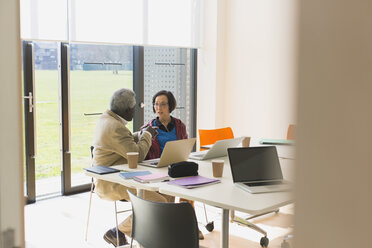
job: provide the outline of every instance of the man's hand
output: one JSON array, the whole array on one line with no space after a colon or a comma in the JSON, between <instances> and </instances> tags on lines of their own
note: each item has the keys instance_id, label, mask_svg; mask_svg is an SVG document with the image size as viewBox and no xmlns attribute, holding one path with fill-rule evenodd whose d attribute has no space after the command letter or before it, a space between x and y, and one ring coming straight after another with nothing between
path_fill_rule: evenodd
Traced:
<instances>
[{"instance_id":1,"label":"man's hand","mask_svg":"<svg viewBox=\"0 0 372 248\"><path fill-rule=\"evenodd\" d=\"M150 133L152 136L152 138L155 138L158 133L153 127L149 126L148 126L143 129L141 130L146 131L150 132Z\"/></svg>"}]
</instances>

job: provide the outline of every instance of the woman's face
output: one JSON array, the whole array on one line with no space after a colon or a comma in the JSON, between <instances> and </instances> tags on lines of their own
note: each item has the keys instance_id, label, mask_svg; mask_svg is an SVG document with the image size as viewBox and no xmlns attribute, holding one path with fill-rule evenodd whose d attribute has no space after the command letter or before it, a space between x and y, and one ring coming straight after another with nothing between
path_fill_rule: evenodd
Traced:
<instances>
[{"instance_id":1,"label":"woman's face","mask_svg":"<svg viewBox=\"0 0 372 248\"><path fill-rule=\"evenodd\" d=\"M155 98L155 100L154 107L156 115L161 119L169 118L170 114L169 109L168 99L167 96L163 95L160 95Z\"/></svg>"}]
</instances>

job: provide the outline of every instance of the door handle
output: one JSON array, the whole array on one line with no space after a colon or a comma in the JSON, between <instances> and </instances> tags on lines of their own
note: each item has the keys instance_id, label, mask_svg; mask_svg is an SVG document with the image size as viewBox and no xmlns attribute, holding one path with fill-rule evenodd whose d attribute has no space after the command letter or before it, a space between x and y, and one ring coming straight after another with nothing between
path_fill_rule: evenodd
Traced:
<instances>
[{"instance_id":1,"label":"door handle","mask_svg":"<svg viewBox=\"0 0 372 248\"><path fill-rule=\"evenodd\" d=\"M82 115L87 116L91 116L100 115L103 113L85 113Z\"/></svg>"},{"instance_id":2,"label":"door handle","mask_svg":"<svg viewBox=\"0 0 372 248\"><path fill-rule=\"evenodd\" d=\"M32 93L33 92L29 92L29 95L23 96L24 99L28 99L29 111L30 113L33 112L34 104L33 105L34 99Z\"/></svg>"},{"instance_id":3,"label":"door handle","mask_svg":"<svg viewBox=\"0 0 372 248\"><path fill-rule=\"evenodd\" d=\"M33 159L35 159L37 154L37 144L36 121L35 102L35 98L32 93L33 92L29 92L29 95L23 96L24 99L28 99L29 111L29 113L33 113L33 125L34 129L33 134L34 132L33 139L33 144L34 142L33 148L34 146L33 151L31 151L30 157Z\"/></svg>"},{"instance_id":4,"label":"door handle","mask_svg":"<svg viewBox=\"0 0 372 248\"><path fill-rule=\"evenodd\" d=\"M146 105L142 102L139 104L140 108L144 108Z\"/></svg>"}]
</instances>

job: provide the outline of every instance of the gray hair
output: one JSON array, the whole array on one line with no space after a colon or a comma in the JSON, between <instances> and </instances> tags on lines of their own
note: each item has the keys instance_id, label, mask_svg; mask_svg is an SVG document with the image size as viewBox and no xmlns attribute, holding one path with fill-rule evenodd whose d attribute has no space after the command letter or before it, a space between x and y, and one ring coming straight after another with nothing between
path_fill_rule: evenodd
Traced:
<instances>
[{"instance_id":1,"label":"gray hair","mask_svg":"<svg viewBox=\"0 0 372 248\"><path fill-rule=\"evenodd\" d=\"M111 98L110 103L110 110L115 113L121 116L129 109L132 109L136 104L135 95L134 91L131 90L126 88L122 88L114 92Z\"/></svg>"}]
</instances>

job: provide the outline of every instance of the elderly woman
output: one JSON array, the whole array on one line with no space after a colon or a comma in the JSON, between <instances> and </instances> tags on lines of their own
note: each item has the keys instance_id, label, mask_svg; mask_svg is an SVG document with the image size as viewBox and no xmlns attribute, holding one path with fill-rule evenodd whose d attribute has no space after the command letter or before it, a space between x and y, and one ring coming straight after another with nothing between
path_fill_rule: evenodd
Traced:
<instances>
[{"instance_id":1,"label":"elderly woman","mask_svg":"<svg viewBox=\"0 0 372 248\"><path fill-rule=\"evenodd\" d=\"M167 141L170 141L182 139L187 139L188 136L185 125L182 121L172 116L171 117L171 113L176 107L176 101L174 95L169 91L162 90L158 92L153 96L152 100L153 108L153 112L156 113L157 117L146 124L143 128L146 128L150 126L157 128L158 134L152 141L152 144L148 153L145 159L152 159L160 157Z\"/></svg>"},{"instance_id":2,"label":"elderly woman","mask_svg":"<svg viewBox=\"0 0 372 248\"><path fill-rule=\"evenodd\" d=\"M142 132L136 132L132 134L126 126L128 122L132 120L135 112L135 94L132 90L123 88L116 91L111 98L110 109L105 111L99 118L95 131L93 146L93 165L102 165L109 166L127 163L127 152L139 152L139 162L144 159L151 145L152 139L158 133L153 128L149 126L143 129ZM128 188L122 185L101 180L95 181L95 191L100 198L113 201L122 200L130 200L127 191ZM127 243L124 232L129 235L131 232L131 215L119 225L119 244L117 244L116 237L116 228L110 229L105 233L104 238L108 243L112 243L115 246L123 245ZM174 201L174 197L161 194L157 192L145 191L144 198L149 200L161 202L167 202Z\"/></svg>"}]
</instances>

